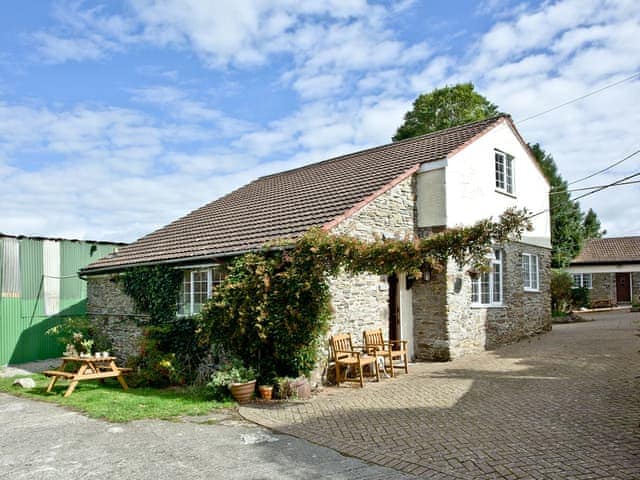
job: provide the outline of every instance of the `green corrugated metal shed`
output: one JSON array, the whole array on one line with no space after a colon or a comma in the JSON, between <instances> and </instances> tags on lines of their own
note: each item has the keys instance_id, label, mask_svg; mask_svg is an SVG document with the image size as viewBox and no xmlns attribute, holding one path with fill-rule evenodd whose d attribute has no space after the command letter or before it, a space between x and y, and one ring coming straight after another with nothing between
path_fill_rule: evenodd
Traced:
<instances>
[{"instance_id":1,"label":"green corrugated metal shed","mask_svg":"<svg viewBox=\"0 0 640 480\"><path fill-rule=\"evenodd\" d=\"M78 270L110 253L123 244L116 243L4 235L0 233L0 365L20 363L59 356L64 348L54 339L45 335L45 331L60 322L63 317L86 315L86 282L78 277Z\"/></svg>"}]
</instances>

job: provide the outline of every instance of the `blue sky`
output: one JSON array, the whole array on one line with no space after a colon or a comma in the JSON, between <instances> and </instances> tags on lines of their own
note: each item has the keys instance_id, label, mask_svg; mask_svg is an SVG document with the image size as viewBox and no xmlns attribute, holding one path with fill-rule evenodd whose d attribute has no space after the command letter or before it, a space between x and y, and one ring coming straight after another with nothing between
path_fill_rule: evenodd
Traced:
<instances>
[{"instance_id":1,"label":"blue sky","mask_svg":"<svg viewBox=\"0 0 640 480\"><path fill-rule=\"evenodd\" d=\"M239 0L224 2L197 0L130 0L122 1L6 2L0 17L0 229L4 233L131 241L259 176L389 141L417 94L466 80L517 121L640 71L640 11L636 1L572 0L541 2L512 2L505 0L368 2L364 0L335 0L319 2ZM586 176L640 148L637 127L640 123L640 79L635 79L518 126L527 141L538 142L554 156L564 177L569 181ZM640 235L640 184L612 188L582 200L582 206L595 208L610 235ZM601 185L640 171L640 154L607 173L574 186Z\"/></svg>"}]
</instances>

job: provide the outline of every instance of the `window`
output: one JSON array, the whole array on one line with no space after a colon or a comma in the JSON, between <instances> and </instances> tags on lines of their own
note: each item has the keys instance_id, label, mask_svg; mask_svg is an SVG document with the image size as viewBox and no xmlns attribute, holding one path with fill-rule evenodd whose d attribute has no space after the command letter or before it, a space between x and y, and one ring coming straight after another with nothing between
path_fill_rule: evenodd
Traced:
<instances>
[{"instance_id":1,"label":"window","mask_svg":"<svg viewBox=\"0 0 640 480\"><path fill-rule=\"evenodd\" d=\"M490 261L490 271L482 273L472 280L472 304L479 306L495 306L502 305L502 252L498 249L494 249Z\"/></svg>"},{"instance_id":2,"label":"window","mask_svg":"<svg viewBox=\"0 0 640 480\"><path fill-rule=\"evenodd\" d=\"M200 312L204 303L210 298L214 288L223 280L223 275L219 268L214 268L190 270L185 270L183 274L183 281L178 303L178 315L185 316L195 315Z\"/></svg>"},{"instance_id":3,"label":"window","mask_svg":"<svg viewBox=\"0 0 640 480\"><path fill-rule=\"evenodd\" d=\"M496 188L510 194L514 194L514 180L513 157L505 153L499 151L495 151L495 170Z\"/></svg>"},{"instance_id":4,"label":"window","mask_svg":"<svg viewBox=\"0 0 640 480\"><path fill-rule=\"evenodd\" d=\"M539 291L539 279L538 256L533 254L523 253L522 257L523 279L525 291Z\"/></svg>"},{"instance_id":5,"label":"window","mask_svg":"<svg viewBox=\"0 0 640 480\"><path fill-rule=\"evenodd\" d=\"M573 288L583 288L592 289L592 274L588 273L579 273L577 274L573 274Z\"/></svg>"}]
</instances>

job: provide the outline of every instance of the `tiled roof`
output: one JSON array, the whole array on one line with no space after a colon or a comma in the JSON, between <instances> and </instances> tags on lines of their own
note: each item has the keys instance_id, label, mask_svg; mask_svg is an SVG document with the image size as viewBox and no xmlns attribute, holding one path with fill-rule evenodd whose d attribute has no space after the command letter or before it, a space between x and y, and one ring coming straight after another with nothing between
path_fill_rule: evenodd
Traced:
<instances>
[{"instance_id":1,"label":"tiled roof","mask_svg":"<svg viewBox=\"0 0 640 480\"><path fill-rule=\"evenodd\" d=\"M84 273L121 269L132 265L162 262L186 262L240 253L261 248L266 242L286 238L296 238L312 227L325 225L349 211L419 164L443 159L499 123L511 121L506 115L492 118L338 157L292 170L260 178L200 208L121 249L116 253L91 264L85 269Z\"/></svg>"},{"instance_id":2,"label":"tiled roof","mask_svg":"<svg viewBox=\"0 0 640 480\"><path fill-rule=\"evenodd\" d=\"M640 236L633 236L631 237L625 237L594 239L587 241L580 253L571 263L572 265L581 264L635 262L640 263Z\"/></svg>"}]
</instances>

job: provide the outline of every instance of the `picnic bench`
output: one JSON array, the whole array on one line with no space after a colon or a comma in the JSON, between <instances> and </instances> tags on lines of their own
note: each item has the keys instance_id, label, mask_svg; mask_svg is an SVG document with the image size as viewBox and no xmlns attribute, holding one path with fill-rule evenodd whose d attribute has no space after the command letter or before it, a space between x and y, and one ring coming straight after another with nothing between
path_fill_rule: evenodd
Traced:
<instances>
[{"instance_id":1,"label":"picnic bench","mask_svg":"<svg viewBox=\"0 0 640 480\"><path fill-rule=\"evenodd\" d=\"M41 373L47 377L51 377L46 391L50 393L59 378L65 379L70 381L69 385L63 397L69 397L73 392L80 381L93 380L98 380L103 381L107 378L116 378L124 390L128 390L128 386L124 378L125 374L129 373L132 369L118 367L115 362L116 357L90 357L66 356L62 358L62 364L55 370L48 370ZM73 365L73 371L67 371L67 365Z\"/></svg>"}]
</instances>

